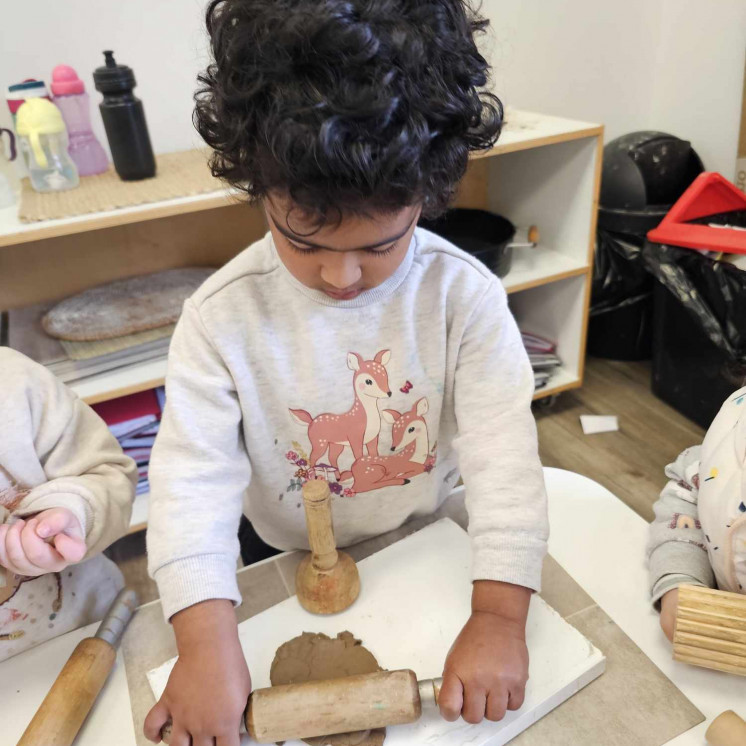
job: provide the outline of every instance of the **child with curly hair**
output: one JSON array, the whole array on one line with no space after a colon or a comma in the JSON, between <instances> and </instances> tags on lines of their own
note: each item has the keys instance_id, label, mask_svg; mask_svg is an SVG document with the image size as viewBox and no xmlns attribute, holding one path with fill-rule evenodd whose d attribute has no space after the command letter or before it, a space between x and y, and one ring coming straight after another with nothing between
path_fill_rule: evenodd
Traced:
<instances>
[{"instance_id":1,"label":"child with curly hair","mask_svg":"<svg viewBox=\"0 0 746 746\"><path fill-rule=\"evenodd\" d=\"M487 268L446 241L417 227L419 218L439 216L452 199L472 153L492 147L503 123L500 101L485 91L489 69L473 38L488 25L462 0L215 0L206 10L214 60L200 79L195 118L198 130L213 150L212 171L263 207L270 232L217 272L186 303L171 346L165 412L150 468L152 497L148 536L149 565L176 636L179 658L162 697L146 719L145 734L155 742L167 718L172 718L172 746L235 746L251 683L239 642L233 605L240 602L236 581L239 519L245 513L258 540L281 550L309 548L299 490L308 479L326 479L334 493L335 536L342 547L394 529L413 517L433 513L463 475L473 549L472 613L446 660L439 708L447 719L496 720L522 705L528 670L525 628L530 596L539 586L548 533L545 490L530 406L534 389L530 365L500 282Z\"/></svg>"}]
</instances>

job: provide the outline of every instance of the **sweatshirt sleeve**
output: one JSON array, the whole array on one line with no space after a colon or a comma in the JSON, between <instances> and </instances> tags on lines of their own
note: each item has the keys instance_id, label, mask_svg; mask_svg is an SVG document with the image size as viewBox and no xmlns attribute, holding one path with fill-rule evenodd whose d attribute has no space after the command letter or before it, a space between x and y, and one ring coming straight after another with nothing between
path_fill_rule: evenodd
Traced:
<instances>
[{"instance_id":1,"label":"sweatshirt sleeve","mask_svg":"<svg viewBox=\"0 0 746 746\"><path fill-rule=\"evenodd\" d=\"M129 525L137 477L136 465L123 451L100 417L52 374L35 363L29 370L25 385L29 408L30 430L33 434L33 448L48 481L30 490L13 510L13 514L22 517L48 509L64 507L74 513L80 522L86 537L87 557L95 556L126 533Z\"/></svg>"},{"instance_id":2,"label":"sweatshirt sleeve","mask_svg":"<svg viewBox=\"0 0 746 746\"><path fill-rule=\"evenodd\" d=\"M547 550L548 528L547 505L542 467L539 460L536 428L531 409L534 385L532 372L518 328L508 308L506 292L497 281L492 281L474 310L463 336L455 372L455 406L458 434L454 441L465 486L470 535L473 543L473 578L501 581L540 590L542 563Z\"/></svg>"},{"instance_id":3,"label":"sweatshirt sleeve","mask_svg":"<svg viewBox=\"0 0 746 746\"><path fill-rule=\"evenodd\" d=\"M700 460L700 447L695 447L682 452L674 463L667 466L665 472L669 480L654 506L655 520L651 523L647 550L652 603L657 605L664 594L684 583L715 588L715 579L706 549L704 535L698 519L698 479Z\"/></svg>"},{"instance_id":4,"label":"sweatshirt sleeve","mask_svg":"<svg viewBox=\"0 0 746 746\"><path fill-rule=\"evenodd\" d=\"M152 455L149 473L151 493L147 541L150 574L158 584L165 618L169 619L180 610L209 599L227 599L238 605L241 599L235 579L239 546L237 535L244 493L250 481L251 469L242 434L242 414L233 378L213 344L195 305L188 299L171 343L166 384L166 406Z\"/></svg>"}]
</instances>

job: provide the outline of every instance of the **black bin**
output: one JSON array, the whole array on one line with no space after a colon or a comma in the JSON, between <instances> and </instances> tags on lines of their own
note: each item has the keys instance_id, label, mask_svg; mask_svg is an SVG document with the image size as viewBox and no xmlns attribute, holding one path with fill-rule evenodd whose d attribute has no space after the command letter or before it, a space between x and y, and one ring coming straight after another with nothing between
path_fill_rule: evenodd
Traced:
<instances>
[{"instance_id":1,"label":"black bin","mask_svg":"<svg viewBox=\"0 0 746 746\"><path fill-rule=\"evenodd\" d=\"M655 395L704 428L709 426L727 397L746 382L746 272L692 250L648 243L643 252L647 266L660 282L656 286L653 331L652 389Z\"/></svg>"}]
</instances>

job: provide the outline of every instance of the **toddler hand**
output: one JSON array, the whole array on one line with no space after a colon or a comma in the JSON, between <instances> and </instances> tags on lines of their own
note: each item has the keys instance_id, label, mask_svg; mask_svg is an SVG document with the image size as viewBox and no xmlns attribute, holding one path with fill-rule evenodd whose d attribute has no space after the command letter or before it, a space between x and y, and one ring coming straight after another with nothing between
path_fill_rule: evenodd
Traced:
<instances>
[{"instance_id":1,"label":"toddler hand","mask_svg":"<svg viewBox=\"0 0 746 746\"><path fill-rule=\"evenodd\" d=\"M678 588L677 588L666 593L661 600L661 605L660 624L662 629L669 641L673 642L674 631L675 627L678 602Z\"/></svg>"},{"instance_id":2,"label":"toddler hand","mask_svg":"<svg viewBox=\"0 0 746 746\"><path fill-rule=\"evenodd\" d=\"M56 508L43 511L28 519L0 526L0 564L16 575L35 576L61 571L70 564L79 562L87 552L82 528L78 520L70 510L63 508Z\"/></svg>"},{"instance_id":3,"label":"toddler hand","mask_svg":"<svg viewBox=\"0 0 746 746\"><path fill-rule=\"evenodd\" d=\"M488 612L474 611L456 641L447 658L439 700L440 713L448 721L456 720L461 714L466 722L474 724L481 722L484 717L492 721L500 721L505 715L507 710L517 710L523 704L528 673L528 652L525 640L525 628L513 621Z\"/></svg>"}]
</instances>

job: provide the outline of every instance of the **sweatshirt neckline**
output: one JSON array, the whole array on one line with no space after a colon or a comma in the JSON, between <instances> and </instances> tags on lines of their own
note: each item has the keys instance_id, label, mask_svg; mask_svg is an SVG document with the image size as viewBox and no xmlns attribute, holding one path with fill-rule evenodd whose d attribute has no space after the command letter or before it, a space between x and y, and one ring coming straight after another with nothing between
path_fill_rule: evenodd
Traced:
<instances>
[{"instance_id":1,"label":"sweatshirt neckline","mask_svg":"<svg viewBox=\"0 0 746 746\"><path fill-rule=\"evenodd\" d=\"M338 308L361 308L380 301L391 295L399 288L406 278L412 266L417 248L417 230L415 230L406 254L400 265L393 274L377 287L364 291L354 299L348 300L341 300L332 298L322 291L307 287L296 278L292 274L283 263L276 248L273 238L270 233L270 246L281 271L286 280L297 290L312 301L322 305Z\"/></svg>"}]
</instances>

